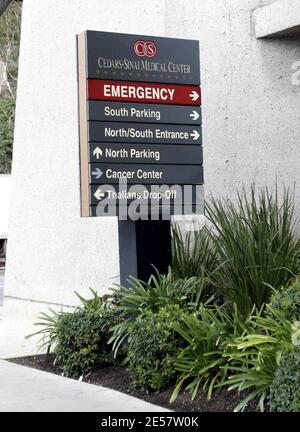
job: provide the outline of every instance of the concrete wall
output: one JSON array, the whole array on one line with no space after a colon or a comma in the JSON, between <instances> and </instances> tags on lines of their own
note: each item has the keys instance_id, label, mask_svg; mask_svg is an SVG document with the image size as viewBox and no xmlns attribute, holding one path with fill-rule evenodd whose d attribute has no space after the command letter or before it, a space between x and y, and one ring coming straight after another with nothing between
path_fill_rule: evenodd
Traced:
<instances>
[{"instance_id":1,"label":"concrete wall","mask_svg":"<svg viewBox=\"0 0 300 432\"><path fill-rule=\"evenodd\" d=\"M219 196L232 193L237 187L254 180L260 185L274 183L275 179L286 184L296 183L296 201L300 198L299 87L292 85L292 63L300 59L300 40L256 40L251 14L254 9L271 1L247 0L129 0L24 0L13 169L12 201L10 223L7 276L5 289L7 310L11 313L22 310L25 315L32 315L49 303L74 305L74 289L85 293L90 286L104 293L119 273L118 258L117 221L113 219L80 219L76 61L75 34L88 29L199 39L201 44L202 76L204 109L203 114L204 150L206 191Z\"/></svg>"}]
</instances>

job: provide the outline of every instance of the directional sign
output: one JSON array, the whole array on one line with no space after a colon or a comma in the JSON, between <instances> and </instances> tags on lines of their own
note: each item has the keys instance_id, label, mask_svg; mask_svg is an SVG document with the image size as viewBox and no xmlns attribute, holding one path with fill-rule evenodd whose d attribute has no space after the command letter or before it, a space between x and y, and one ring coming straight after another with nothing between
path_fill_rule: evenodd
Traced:
<instances>
[{"instance_id":1,"label":"directional sign","mask_svg":"<svg viewBox=\"0 0 300 432\"><path fill-rule=\"evenodd\" d=\"M201 108L197 106L182 106L174 105L152 104L144 104L120 102L100 101L88 101L88 120L103 121L154 123L179 124L201 125L202 120L201 115Z\"/></svg>"},{"instance_id":2,"label":"directional sign","mask_svg":"<svg viewBox=\"0 0 300 432\"><path fill-rule=\"evenodd\" d=\"M198 165L143 165L139 166L135 164L110 164L106 163L100 164L91 164L90 165L90 184L111 183L118 183L121 179L126 179L128 183L153 184L203 184L203 167Z\"/></svg>"},{"instance_id":3,"label":"directional sign","mask_svg":"<svg viewBox=\"0 0 300 432\"><path fill-rule=\"evenodd\" d=\"M93 142L89 144L90 148L90 162L106 162L117 163L156 164L164 164L193 165L197 164L202 165L203 159L202 147L197 145L177 145L141 144L117 143L97 143Z\"/></svg>"},{"instance_id":4,"label":"directional sign","mask_svg":"<svg viewBox=\"0 0 300 432\"><path fill-rule=\"evenodd\" d=\"M129 216L136 220L134 206L140 206L140 213L146 216L150 213L160 217L165 215L178 214L203 213L203 186L202 111L199 58L199 45L197 41L102 32L86 31L78 36L78 73L79 95L81 196L82 216L93 216L116 215L99 209L104 204L116 204L119 218L124 209L129 211ZM124 200L120 194L125 183L130 188L143 188L144 194L136 199L133 195ZM152 199L156 187L171 189L171 195L166 189L166 195ZM190 207L178 204L175 198L181 195ZM186 185L192 189L191 196L186 193ZM107 188L112 188L117 197L112 196ZM156 205L156 210L149 206L149 202ZM175 196L173 189L176 185L177 189Z\"/></svg>"},{"instance_id":5,"label":"directional sign","mask_svg":"<svg viewBox=\"0 0 300 432\"><path fill-rule=\"evenodd\" d=\"M143 81L149 82L172 83L177 82L181 84L200 84L199 46L199 42L194 40L165 38L159 37L128 34L88 31L84 33L87 50L86 57L87 62L86 67L86 74L88 78L92 78L99 79L104 78Z\"/></svg>"},{"instance_id":6,"label":"directional sign","mask_svg":"<svg viewBox=\"0 0 300 432\"><path fill-rule=\"evenodd\" d=\"M89 141L100 142L123 142L142 143L177 144L186 144L201 145L202 141L201 127L197 126L173 125L163 125L141 124L129 123L109 122L89 122L88 130Z\"/></svg>"},{"instance_id":7,"label":"directional sign","mask_svg":"<svg viewBox=\"0 0 300 432\"><path fill-rule=\"evenodd\" d=\"M183 105L201 105L201 95L199 86L169 84L147 83L124 81L92 80L88 80L88 99L93 100L117 101L147 103L153 103Z\"/></svg>"},{"instance_id":8,"label":"directional sign","mask_svg":"<svg viewBox=\"0 0 300 432\"><path fill-rule=\"evenodd\" d=\"M114 203L117 205L127 205L136 200L138 202L143 205L148 204L151 202L159 205L166 204L174 205L176 203L178 204L184 201L186 203L204 203L204 194L203 185L187 185L183 186L179 185L158 185L154 187L147 185L134 184L125 189L120 189L119 185L114 185L100 184L100 185L91 185L91 205L96 205L103 201Z\"/></svg>"}]
</instances>

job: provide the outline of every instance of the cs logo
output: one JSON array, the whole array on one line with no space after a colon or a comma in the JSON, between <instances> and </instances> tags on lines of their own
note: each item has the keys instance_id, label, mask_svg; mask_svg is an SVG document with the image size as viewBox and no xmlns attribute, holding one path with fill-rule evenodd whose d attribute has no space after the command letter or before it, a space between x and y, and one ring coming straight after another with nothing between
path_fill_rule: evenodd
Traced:
<instances>
[{"instance_id":1,"label":"cs logo","mask_svg":"<svg viewBox=\"0 0 300 432\"><path fill-rule=\"evenodd\" d=\"M151 57L155 56L157 52L157 48L155 43L153 41L149 41L137 40L134 44L134 51L137 56L142 57Z\"/></svg>"}]
</instances>

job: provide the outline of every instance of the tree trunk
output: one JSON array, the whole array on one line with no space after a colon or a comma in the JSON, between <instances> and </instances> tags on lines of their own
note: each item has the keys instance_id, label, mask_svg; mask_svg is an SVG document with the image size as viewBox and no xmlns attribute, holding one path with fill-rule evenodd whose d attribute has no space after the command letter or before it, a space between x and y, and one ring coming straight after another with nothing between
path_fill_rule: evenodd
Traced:
<instances>
[{"instance_id":1,"label":"tree trunk","mask_svg":"<svg viewBox=\"0 0 300 432\"><path fill-rule=\"evenodd\" d=\"M5 13L5 11L11 2L13 0L0 0L0 17L4 11Z\"/></svg>"}]
</instances>

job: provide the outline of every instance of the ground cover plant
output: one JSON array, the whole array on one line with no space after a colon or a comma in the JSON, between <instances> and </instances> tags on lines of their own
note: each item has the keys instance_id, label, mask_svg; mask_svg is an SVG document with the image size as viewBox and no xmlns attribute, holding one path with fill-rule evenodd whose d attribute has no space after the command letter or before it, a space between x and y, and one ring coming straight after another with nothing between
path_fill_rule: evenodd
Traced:
<instances>
[{"instance_id":1,"label":"ground cover plant","mask_svg":"<svg viewBox=\"0 0 300 432\"><path fill-rule=\"evenodd\" d=\"M235 411L244 410L249 402L254 398L258 398L259 410L264 411L269 398L270 389L283 352L293 348L293 343L292 338L293 332L292 325L280 312L270 310L271 314L266 317L259 315L255 315L250 318L250 327L239 336L232 341L228 343L226 349L223 354L227 361L224 367L230 374L229 379L221 384L229 386L229 390L238 389L239 391L246 390L251 390L246 398L242 400Z\"/></svg>"},{"instance_id":2,"label":"ground cover plant","mask_svg":"<svg viewBox=\"0 0 300 432\"><path fill-rule=\"evenodd\" d=\"M149 311L154 312L159 312L160 308L173 304L180 306L183 309L191 311L195 310L201 302L209 303L212 297L207 294L205 285L206 281L204 275L198 277L194 276L181 279L177 279L170 268L166 275L161 275L156 271L146 282L133 278L130 279L130 286L127 290L118 288L119 297L118 310L122 319L120 323L112 327L113 333L110 342L115 353L116 353L121 345L126 343L131 332L135 321L137 317Z\"/></svg>"},{"instance_id":3,"label":"ground cover plant","mask_svg":"<svg viewBox=\"0 0 300 432\"><path fill-rule=\"evenodd\" d=\"M134 324L129 338L127 358L128 368L134 378L134 383L146 391L157 391L163 389L166 385L174 380L176 376L176 370L174 364L174 358L178 351L184 344L174 327L182 321L188 315L177 305L169 305L162 308L157 312L148 311L138 316Z\"/></svg>"},{"instance_id":4,"label":"ground cover plant","mask_svg":"<svg viewBox=\"0 0 300 432\"><path fill-rule=\"evenodd\" d=\"M250 320L242 320L235 307L232 314L224 306L212 305L209 306L201 305L197 311L192 314L186 315L180 322L175 324L175 329L186 342L185 348L177 353L174 363L176 369L179 373L176 386L173 393L171 401L175 400L185 383L186 389L190 391L193 400L201 388L206 391L208 399L210 399L215 388L226 379L228 369L224 367L226 364L226 359L223 355L230 341L248 329L250 325Z\"/></svg>"},{"instance_id":5,"label":"ground cover plant","mask_svg":"<svg viewBox=\"0 0 300 432\"><path fill-rule=\"evenodd\" d=\"M298 371L300 338L300 284L299 280L300 244L295 228L294 204L291 193L286 190L280 199L277 189L272 194L266 187L258 192L253 185L248 195L244 188L235 201L211 199L207 206L208 223L198 231L184 234L175 226L172 232L173 262L166 275L154 270L148 281L131 278L129 288L118 287L112 290L112 295L100 297L94 290L91 300L80 297L81 305L73 313L55 312L41 315L41 345L54 355L56 363L64 374L75 377L87 376L111 363L127 371L130 377L132 391L140 391L144 394L166 392L171 386L170 400L174 405L183 392L187 392L194 401L204 392L211 401L225 390L238 396L234 410L241 411L250 409L278 411L299 411L300 380Z\"/></svg>"},{"instance_id":6,"label":"ground cover plant","mask_svg":"<svg viewBox=\"0 0 300 432\"><path fill-rule=\"evenodd\" d=\"M272 310L281 312L285 318L292 322L299 320L300 316L300 280L298 276L291 285L287 288L283 287L279 290L274 292L270 300L270 305ZM267 313L269 312L267 309Z\"/></svg>"},{"instance_id":7,"label":"ground cover plant","mask_svg":"<svg viewBox=\"0 0 300 432\"><path fill-rule=\"evenodd\" d=\"M119 321L119 316L116 312L116 295L100 297L95 291L92 291L93 296L90 300L78 295L82 304L73 312L57 312L52 310L47 314L41 314L39 322L35 323L42 328L33 335L28 336L40 336L39 345L40 349L46 348L48 353L52 352L55 356L55 361L61 368L64 375L77 378L89 372L100 365L113 363L115 360L108 343L109 335L109 327Z\"/></svg>"}]
</instances>

